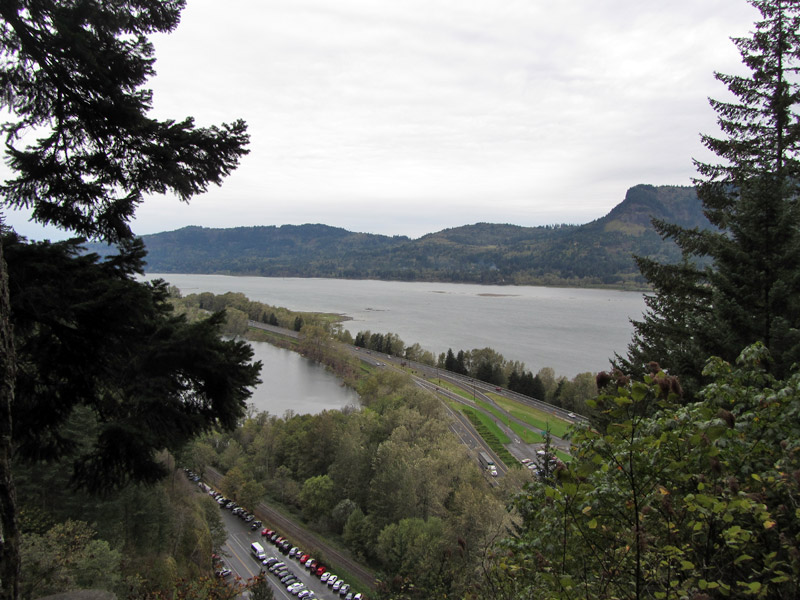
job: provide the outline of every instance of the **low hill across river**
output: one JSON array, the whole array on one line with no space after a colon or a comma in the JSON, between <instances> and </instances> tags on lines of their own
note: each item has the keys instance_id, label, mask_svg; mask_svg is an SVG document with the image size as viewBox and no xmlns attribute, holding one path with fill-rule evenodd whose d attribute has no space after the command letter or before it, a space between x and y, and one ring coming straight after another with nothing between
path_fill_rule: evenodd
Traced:
<instances>
[{"instance_id":1,"label":"low hill across river","mask_svg":"<svg viewBox=\"0 0 800 600\"><path fill-rule=\"evenodd\" d=\"M508 224L481 223L448 229L413 240L404 236L387 236L353 232L320 224L245 227L215 229L192 226L173 231L143 236L148 253L148 272L248 275L283 277L311 277L531 285L604 286L623 288L641 288L644 284L633 259L634 253L667 262L679 261L681 255L673 243L663 241L652 227L651 218L656 218L688 227L709 228L694 187L638 185L628 190L625 200L605 216L587 224L525 227Z\"/></svg>"}]
</instances>

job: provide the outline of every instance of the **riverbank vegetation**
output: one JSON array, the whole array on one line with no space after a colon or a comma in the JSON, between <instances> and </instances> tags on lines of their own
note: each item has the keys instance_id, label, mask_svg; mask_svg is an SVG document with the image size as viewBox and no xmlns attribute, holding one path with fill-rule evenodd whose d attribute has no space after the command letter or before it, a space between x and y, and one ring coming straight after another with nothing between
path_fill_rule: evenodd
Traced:
<instances>
[{"instance_id":1,"label":"riverbank vegetation","mask_svg":"<svg viewBox=\"0 0 800 600\"><path fill-rule=\"evenodd\" d=\"M251 300L241 293L228 292L218 295L208 292L183 296L174 286L171 290L172 304L190 319L204 317L210 312L225 310L224 332L228 335L239 335L255 341L265 341L300 352L309 358L326 365L339 377L349 385L355 386L358 378L364 373L357 359L337 346L337 342L397 357L406 361L431 366L499 386L564 409L582 414L587 410L586 402L596 396L595 373L580 373L570 380L563 376L557 377L552 368L544 367L535 376L521 362L506 360L502 354L491 348L460 350L455 354L451 348L437 356L415 343L408 345L395 333L380 333L367 330L358 332L355 337L343 327L341 314L300 312ZM294 338L277 331L266 331L248 325L249 320L301 333Z\"/></svg>"}]
</instances>

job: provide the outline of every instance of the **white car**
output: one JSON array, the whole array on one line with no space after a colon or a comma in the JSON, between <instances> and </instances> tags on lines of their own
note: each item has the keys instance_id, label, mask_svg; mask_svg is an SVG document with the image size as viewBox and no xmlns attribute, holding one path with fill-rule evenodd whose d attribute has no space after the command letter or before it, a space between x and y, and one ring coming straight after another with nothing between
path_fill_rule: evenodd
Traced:
<instances>
[{"instance_id":1,"label":"white car","mask_svg":"<svg viewBox=\"0 0 800 600\"><path fill-rule=\"evenodd\" d=\"M330 588L335 583L338 578L335 574L331 574L328 579L327 582L327 584Z\"/></svg>"},{"instance_id":2,"label":"white car","mask_svg":"<svg viewBox=\"0 0 800 600\"><path fill-rule=\"evenodd\" d=\"M293 595L297 595L301 589L305 587L303 583L297 582L296 582L287 587L287 591L291 592Z\"/></svg>"},{"instance_id":3,"label":"white car","mask_svg":"<svg viewBox=\"0 0 800 600\"><path fill-rule=\"evenodd\" d=\"M331 575L331 573L326 571L320 576L320 580L322 583L326 583Z\"/></svg>"}]
</instances>

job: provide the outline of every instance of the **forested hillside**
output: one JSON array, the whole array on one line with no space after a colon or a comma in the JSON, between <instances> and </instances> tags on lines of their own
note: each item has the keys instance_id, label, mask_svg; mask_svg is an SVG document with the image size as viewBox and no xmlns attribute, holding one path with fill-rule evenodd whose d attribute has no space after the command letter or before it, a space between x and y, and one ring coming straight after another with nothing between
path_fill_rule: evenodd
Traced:
<instances>
[{"instance_id":1,"label":"forested hillside","mask_svg":"<svg viewBox=\"0 0 800 600\"><path fill-rule=\"evenodd\" d=\"M392 237L362 233L316 224L219 229L188 227L175 231L143 236L148 252L148 271L153 272L216 273L269 276L361 278L516 284L542 284L640 286L644 283L633 258L634 254L666 262L678 261L680 254L674 244L662 240L651 224L652 217L689 227L709 227L693 187L639 185L628 190L625 200L604 217L588 224L533 227L483 223L448 229L413 240L403 236Z\"/></svg>"}]
</instances>

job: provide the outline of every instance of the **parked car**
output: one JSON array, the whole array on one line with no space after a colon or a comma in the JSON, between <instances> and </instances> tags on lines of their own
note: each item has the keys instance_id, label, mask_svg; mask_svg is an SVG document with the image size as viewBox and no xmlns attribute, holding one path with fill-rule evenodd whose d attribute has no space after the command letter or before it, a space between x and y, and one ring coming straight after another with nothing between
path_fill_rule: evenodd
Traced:
<instances>
[{"instance_id":1,"label":"parked car","mask_svg":"<svg viewBox=\"0 0 800 600\"><path fill-rule=\"evenodd\" d=\"M261 534L262 536L267 537L271 536L274 532L274 531L268 528L264 528L263 530L262 528Z\"/></svg>"},{"instance_id":2,"label":"parked car","mask_svg":"<svg viewBox=\"0 0 800 600\"><path fill-rule=\"evenodd\" d=\"M312 572L315 576L320 577L327 569L327 567L323 565L319 565L313 569L312 568Z\"/></svg>"},{"instance_id":3,"label":"parked car","mask_svg":"<svg viewBox=\"0 0 800 600\"><path fill-rule=\"evenodd\" d=\"M354 595L353 600L362 600L363 598L363 594L359 592Z\"/></svg>"},{"instance_id":4,"label":"parked car","mask_svg":"<svg viewBox=\"0 0 800 600\"><path fill-rule=\"evenodd\" d=\"M331 574L328 579L326 584L330 587L336 582L338 578L335 574Z\"/></svg>"},{"instance_id":5,"label":"parked car","mask_svg":"<svg viewBox=\"0 0 800 600\"><path fill-rule=\"evenodd\" d=\"M320 576L320 580L322 583L326 583L331 574L331 573L326 571Z\"/></svg>"},{"instance_id":6,"label":"parked car","mask_svg":"<svg viewBox=\"0 0 800 600\"><path fill-rule=\"evenodd\" d=\"M340 589L343 584L343 580L337 580L332 586L333 591L338 593Z\"/></svg>"},{"instance_id":7,"label":"parked car","mask_svg":"<svg viewBox=\"0 0 800 600\"><path fill-rule=\"evenodd\" d=\"M310 555L306 553L305 553L300 556L299 561L302 565L303 564L310 558Z\"/></svg>"},{"instance_id":8,"label":"parked car","mask_svg":"<svg viewBox=\"0 0 800 600\"><path fill-rule=\"evenodd\" d=\"M345 597L345 600L353 600L353 594L352 592L348 592Z\"/></svg>"},{"instance_id":9,"label":"parked car","mask_svg":"<svg viewBox=\"0 0 800 600\"><path fill-rule=\"evenodd\" d=\"M346 583L343 583L340 588L339 591L340 596L344 596L348 593L350 589L350 585Z\"/></svg>"}]
</instances>

